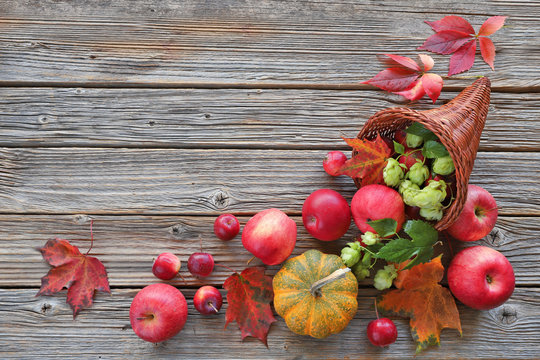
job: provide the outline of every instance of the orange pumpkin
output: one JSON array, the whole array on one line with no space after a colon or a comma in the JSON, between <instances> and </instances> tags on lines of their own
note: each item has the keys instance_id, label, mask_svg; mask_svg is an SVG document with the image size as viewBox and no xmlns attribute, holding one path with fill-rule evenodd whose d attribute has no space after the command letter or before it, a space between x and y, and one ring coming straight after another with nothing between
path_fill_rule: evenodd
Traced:
<instances>
[{"instance_id":1,"label":"orange pumpkin","mask_svg":"<svg viewBox=\"0 0 540 360\"><path fill-rule=\"evenodd\" d=\"M303 335L309 335L316 338L324 338L332 334L339 333L346 327L357 311L358 282L355 277L343 263L339 256L324 254L317 250L309 250L301 255L288 260L274 277L273 281L274 299L274 306L278 314L284 318L289 329L295 333Z\"/></svg>"}]
</instances>

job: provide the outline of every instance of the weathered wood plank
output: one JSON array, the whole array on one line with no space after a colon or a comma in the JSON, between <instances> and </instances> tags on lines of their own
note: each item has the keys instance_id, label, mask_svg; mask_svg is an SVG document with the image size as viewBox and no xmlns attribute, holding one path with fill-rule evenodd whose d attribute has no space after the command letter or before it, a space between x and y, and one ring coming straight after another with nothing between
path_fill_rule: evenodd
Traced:
<instances>
[{"instance_id":1,"label":"weathered wood plank","mask_svg":"<svg viewBox=\"0 0 540 360\"><path fill-rule=\"evenodd\" d=\"M38 4L7 0L0 3L0 53L1 81L16 82L102 84L121 83L154 85L267 84L275 85L358 86L382 69L374 55L382 53L417 54L417 49L432 32L424 22L437 20L446 15L457 14L466 17L477 29L489 15L508 15L507 27L492 36L497 48L496 71L492 72L479 56L472 71L447 81L446 85L462 87L471 83L470 76L489 75L495 87L502 90L540 87L540 68L531 65L539 62L537 29L540 10L537 2L490 2L489 7L481 3L457 1L446 2L443 10L437 1L393 2L339 2L317 1L290 2L276 1L184 1L180 4L160 1L116 1L114 7L107 3L42 1ZM446 75L449 57L436 55L435 72Z\"/></svg>"},{"instance_id":2,"label":"weathered wood plank","mask_svg":"<svg viewBox=\"0 0 540 360\"><path fill-rule=\"evenodd\" d=\"M304 200L314 190L328 187L339 191L350 201L356 189L349 177L332 178L325 173L320 163L327 151L313 150L236 150L162 149L40 148L30 149L10 148L0 150L0 192L3 213L74 213L81 212L99 214L123 213L168 214L216 214L224 212L253 213L269 207L276 207L291 213L299 213ZM540 153L489 153L478 153L471 181L484 187L493 194L501 208L500 213L506 215L540 215L540 194L537 184L540 162Z\"/></svg>"},{"instance_id":3,"label":"weathered wood plank","mask_svg":"<svg viewBox=\"0 0 540 360\"><path fill-rule=\"evenodd\" d=\"M0 88L0 117L2 124L1 146L51 146L214 147L312 148L325 149L346 148L341 135L354 137L366 120L377 111L389 107L402 106L396 98L374 91L332 91L310 90L180 89L112 89ZM489 115L480 145L480 150L501 151L513 150L526 151L540 151L540 134L538 127L540 93L516 94L493 93ZM456 93L443 93L436 107L454 97ZM426 101L411 106L419 110L434 107Z\"/></svg>"},{"instance_id":4,"label":"weathered wood plank","mask_svg":"<svg viewBox=\"0 0 540 360\"><path fill-rule=\"evenodd\" d=\"M217 266L210 277L201 280L191 277L186 266L188 257L194 252L199 251L202 243L203 250L212 254L216 262L241 272L252 255L243 248L240 236L229 242L222 242L213 235L213 222L216 217L202 216L193 217L189 216L91 216L94 220L94 245L92 253L106 265L111 286L142 286L157 281L151 272L153 260L160 252L174 252L183 263L181 273L186 282L177 277L172 283L178 286L196 286L204 283L221 286L231 272ZM0 215L0 233L5 235L0 240L0 261L2 268L0 275L0 286L40 286L40 279L50 269L37 250L49 239L55 237L67 239L82 250L89 248L89 216L80 214L69 216ZM436 247L436 252L444 252L443 262L447 265L452 255L465 246L484 245L500 250L511 262L514 268L518 285L539 286L540 264L537 260L540 255L537 244L540 232L536 225L540 220L536 217L500 217L493 232L481 241L473 243L462 243L440 236L446 247ZM324 252L338 254L347 241L351 241L359 232L353 223L347 235L338 241L328 243L315 240L305 231L300 217L293 217L298 226L298 241L292 256L298 255L311 248L317 248ZM267 273L272 275L281 267L270 266ZM243 227L249 217L238 217ZM257 260L252 260L251 265L263 264ZM365 280L362 285L370 285L372 280Z\"/></svg>"},{"instance_id":5,"label":"weathered wood plank","mask_svg":"<svg viewBox=\"0 0 540 360\"><path fill-rule=\"evenodd\" d=\"M268 349L257 340L248 337L242 343L240 333L234 322L224 329L226 301L219 315L202 317L194 310L192 302L194 290L182 290L188 301L188 320L182 332L170 340L158 345L147 343L139 339L129 327L129 306L137 289L113 289L112 295L98 294L94 306L90 309L82 311L76 320L72 320L72 313L65 301L65 295L34 298L35 290L12 290L0 289L0 355L3 359L20 358L36 358L45 359L66 357L120 359L130 358L161 359L177 358L202 359L214 358L229 359L308 359L335 358L372 359L379 356L388 359L401 359L414 356L415 348L406 319L395 319L399 339L389 347L382 349L371 345L364 334L367 323L374 318L373 301L378 292L374 290L361 289L359 296L359 311L346 329L341 333L322 340L296 335L288 330L282 318L272 325L268 337ZM463 338L454 330L446 329L442 332L440 348L432 348L422 353L422 359L467 359L498 358L533 359L540 353L540 316L537 299L540 295L540 288L518 288L507 304L489 311L478 311L459 306L463 330Z\"/></svg>"}]
</instances>

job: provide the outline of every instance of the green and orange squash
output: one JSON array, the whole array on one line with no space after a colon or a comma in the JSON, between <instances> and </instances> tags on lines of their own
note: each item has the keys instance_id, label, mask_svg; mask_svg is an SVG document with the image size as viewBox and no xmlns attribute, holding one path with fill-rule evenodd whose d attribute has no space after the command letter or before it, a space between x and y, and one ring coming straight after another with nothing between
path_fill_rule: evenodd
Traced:
<instances>
[{"instance_id":1,"label":"green and orange squash","mask_svg":"<svg viewBox=\"0 0 540 360\"><path fill-rule=\"evenodd\" d=\"M357 312L358 283L355 277L343 263L339 256L324 254L317 250L309 250L301 255L288 260L273 278L274 304L277 313L284 318L289 329L295 333L303 335L309 335L316 338L324 338L332 334L339 333L346 327Z\"/></svg>"}]
</instances>

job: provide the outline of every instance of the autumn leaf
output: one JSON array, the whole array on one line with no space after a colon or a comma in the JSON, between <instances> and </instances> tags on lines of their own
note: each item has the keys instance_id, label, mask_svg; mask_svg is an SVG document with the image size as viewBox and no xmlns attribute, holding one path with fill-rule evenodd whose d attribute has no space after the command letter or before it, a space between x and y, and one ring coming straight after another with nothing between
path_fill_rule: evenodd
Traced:
<instances>
[{"instance_id":1,"label":"autumn leaf","mask_svg":"<svg viewBox=\"0 0 540 360\"><path fill-rule=\"evenodd\" d=\"M242 339L248 336L252 336L261 340L267 347L267 335L271 324L276 321L271 310L270 303L273 299L272 278L265 275L263 267L251 267L244 270L241 274L235 273L225 280L224 287L228 292L227 295L228 307L226 313L226 321L225 328L231 321L236 321L241 331Z\"/></svg>"},{"instance_id":2,"label":"autumn leaf","mask_svg":"<svg viewBox=\"0 0 540 360\"><path fill-rule=\"evenodd\" d=\"M416 353L425 349L430 345L440 345L440 333L443 328L453 328L462 333L458 310L453 297L448 289L439 284L444 274L444 268L441 263L441 255L427 263L418 265L408 270L400 271L398 277L394 282L397 289L389 291L379 297L377 303L379 311L405 317L409 317L412 336L417 343Z\"/></svg>"},{"instance_id":3,"label":"autumn leaf","mask_svg":"<svg viewBox=\"0 0 540 360\"><path fill-rule=\"evenodd\" d=\"M443 79L438 75L426 72L433 68L434 62L432 58L428 55L420 54L417 62L408 57L392 54L384 54L384 56L378 56L379 60L389 68L380 72L373 78L362 83L373 85L387 91L403 96L411 101L415 101L427 94L435 102L439 96L443 85Z\"/></svg>"},{"instance_id":4,"label":"autumn leaf","mask_svg":"<svg viewBox=\"0 0 540 360\"><path fill-rule=\"evenodd\" d=\"M478 40L482 58L494 71L495 47L492 41L487 37L499 30L504 24L507 16L494 16L487 19L476 34L470 23L466 20L458 16L446 16L440 20L433 22L425 22L436 32L426 40L423 45L418 48L420 50L425 50L445 55L453 54L450 60L448 77L468 70L473 66Z\"/></svg>"},{"instance_id":5,"label":"autumn leaf","mask_svg":"<svg viewBox=\"0 0 540 360\"><path fill-rule=\"evenodd\" d=\"M338 171L338 174L347 175L353 178L362 178L362 186L369 184L383 183L383 170L392 151L378 133L377 137L372 141L365 139L351 138L344 138L345 142L355 150L356 154L342 165Z\"/></svg>"},{"instance_id":6,"label":"autumn leaf","mask_svg":"<svg viewBox=\"0 0 540 360\"><path fill-rule=\"evenodd\" d=\"M64 287L68 288L67 297L67 303L72 307L74 319L83 308L92 307L94 292L97 290L110 293L110 289L106 270L103 264L96 258L81 253L77 247L70 244L67 240L59 239L53 239L46 242L44 247L40 249L43 257L53 268L41 280L42 285L36 296L45 295L51 295L61 291Z\"/></svg>"}]
</instances>

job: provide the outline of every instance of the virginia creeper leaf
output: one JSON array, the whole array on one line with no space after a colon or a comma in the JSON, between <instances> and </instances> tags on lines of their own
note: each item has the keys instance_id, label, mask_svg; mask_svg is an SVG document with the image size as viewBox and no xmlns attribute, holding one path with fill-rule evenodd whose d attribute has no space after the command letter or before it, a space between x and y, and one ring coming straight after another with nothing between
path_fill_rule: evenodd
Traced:
<instances>
[{"instance_id":1,"label":"virginia creeper leaf","mask_svg":"<svg viewBox=\"0 0 540 360\"><path fill-rule=\"evenodd\" d=\"M42 285L37 295L51 295L61 291L64 287L68 288L67 297L67 303L72 307L74 319L82 309L92 306L94 293L97 290L110 293L110 289L108 281L106 269L103 265L97 258L81 254L78 248L70 244L67 240L59 239L53 239L46 242L44 247L40 249L43 257L53 268L41 280Z\"/></svg>"},{"instance_id":2,"label":"virginia creeper leaf","mask_svg":"<svg viewBox=\"0 0 540 360\"><path fill-rule=\"evenodd\" d=\"M490 66L493 71L494 69L495 47L492 41L488 38L484 37L480 37L479 40L480 49L482 57L486 63Z\"/></svg>"},{"instance_id":3,"label":"virginia creeper leaf","mask_svg":"<svg viewBox=\"0 0 540 360\"><path fill-rule=\"evenodd\" d=\"M430 345L440 345L440 334L443 328L450 328L457 329L461 336L462 330L458 310L451 292L439 284L444 274L444 269L441 263L440 255L427 263L416 266L410 270L400 271L394 283L397 289L389 291L379 297L377 303L379 311L400 316L409 317L412 337L417 343L416 353L425 349Z\"/></svg>"},{"instance_id":4,"label":"virginia creeper leaf","mask_svg":"<svg viewBox=\"0 0 540 360\"><path fill-rule=\"evenodd\" d=\"M469 34L475 34L474 30L471 24L466 20L461 17L452 15L451 16L447 16L438 21L430 22L426 21L427 24L436 32L447 30L451 30L460 31Z\"/></svg>"},{"instance_id":5,"label":"virginia creeper leaf","mask_svg":"<svg viewBox=\"0 0 540 360\"><path fill-rule=\"evenodd\" d=\"M497 31L503 26L505 21L507 17L505 16L494 16L489 18L488 18L483 24L479 30L478 35L479 36L487 36L491 35Z\"/></svg>"},{"instance_id":6,"label":"virginia creeper leaf","mask_svg":"<svg viewBox=\"0 0 540 360\"><path fill-rule=\"evenodd\" d=\"M419 54L418 56L423 66L423 71L426 72L432 69L434 65L434 61L432 57L428 55L423 54Z\"/></svg>"},{"instance_id":7,"label":"virginia creeper leaf","mask_svg":"<svg viewBox=\"0 0 540 360\"><path fill-rule=\"evenodd\" d=\"M439 96L441 92L443 85L443 79L439 75L431 73L426 73L421 77L422 85L427 95L432 99L433 103L435 103Z\"/></svg>"},{"instance_id":8,"label":"virginia creeper leaf","mask_svg":"<svg viewBox=\"0 0 540 360\"><path fill-rule=\"evenodd\" d=\"M426 50L440 54L447 55L452 53L459 49L461 46L471 40L471 35L464 32L452 30L443 30L432 35L425 41L423 45L418 48L420 50Z\"/></svg>"},{"instance_id":9,"label":"virginia creeper leaf","mask_svg":"<svg viewBox=\"0 0 540 360\"><path fill-rule=\"evenodd\" d=\"M410 87L413 82L417 79L419 75L414 71L398 67L393 67L379 72L376 76L371 79L362 83L366 84L370 84L374 86L378 87L384 90L393 92L400 91L404 90Z\"/></svg>"},{"instance_id":10,"label":"virginia creeper leaf","mask_svg":"<svg viewBox=\"0 0 540 360\"><path fill-rule=\"evenodd\" d=\"M388 58L380 59L380 61L390 66L394 66L403 67L410 70L415 71L421 71L420 67L415 61L408 57L398 55L390 54L383 54Z\"/></svg>"},{"instance_id":11,"label":"virginia creeper leaf","mask_svg":"<svg viewBox=\"0 0 540 360\"><path fill-rule=\"evenodd\" d=\"M395 93L404 97L411 101L415 101L421 99L426 93L422 83L421 78L413 83L413 86L409 89Z\"/></svg>"},{"instance_id":12,"label":"virginia creeper leaf","mask_svg":"<svg viewBox=\"0 0 540 360\"><path fill-rule=\"evenodd\" d=\"M476 40L474 39L457 50L450 58L448 76L451 76L469 70L473 66L475 58L476 48Z\"/></svg>"},{"instance_id":13,"label":"virginia creeper leaf","mask_svg":"<svg viewBox=\"0 0 540 360\"><path fill-rule=\"evenodd\" d=\"M227 278L224 283L224 288L228 291L227 295L228 307L226 311L226 321L225 328L231 321L236 321L241 331L242 339L248 336L252 336L257 338L267 346L267 335L271 324L276 321L271 310L270 303L273 299L272 277L264 275L264 267L248 267L241 274L235 273Z\"/></svg>"},{"instance_id":14,"label":"virginia creeper leaf","mask_svg":"<svg viewBox=\"0 0 540 360\"><path fill-rule=\"evenodd\" d=\"M392 151L378 133L376 138L372 140L353 138L354 139L344 138L347 144L355 150L357 154L343 164L337 173L349 176L353 178L361 178L364 185L383 182L383 170L386 165L388 157L391 155Z\"/></svg>"}]
</instances>

